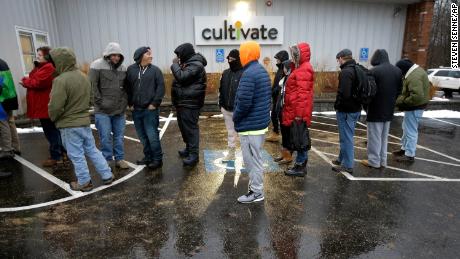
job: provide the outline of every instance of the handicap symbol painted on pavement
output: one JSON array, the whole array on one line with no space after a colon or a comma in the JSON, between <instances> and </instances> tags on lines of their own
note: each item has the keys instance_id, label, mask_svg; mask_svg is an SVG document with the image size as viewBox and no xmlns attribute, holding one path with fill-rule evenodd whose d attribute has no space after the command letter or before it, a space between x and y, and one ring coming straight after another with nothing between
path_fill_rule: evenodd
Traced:
<instances>
[{"instance_id":1,"label":"handicap symbol painted on pavement","mask_svg":"<svg viewBox=\"0 0 460 259\"><path fill-rule=\"evenodd\" d=\"M226 150L204 150L204 161L205 165L206 173L223 173L230 172L247 173L241 171L243 168L243 160L241 151L236 151L236 160L228 162L222 162L228 151ZM264 164L265 172L276 172L280 171L279 165L275 162L274 162L272 157L266 150L262 150L262 157Z\"/></svg>"}]
</instances>

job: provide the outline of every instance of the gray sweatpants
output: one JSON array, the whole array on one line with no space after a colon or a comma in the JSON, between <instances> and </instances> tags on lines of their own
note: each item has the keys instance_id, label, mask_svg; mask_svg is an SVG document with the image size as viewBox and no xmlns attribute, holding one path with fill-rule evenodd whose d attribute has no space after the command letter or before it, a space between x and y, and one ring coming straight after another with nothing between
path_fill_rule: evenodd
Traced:
<instances>
[{"instance_id":1,"label":"gray sweatpants","mask_svg":"<svg viewBox=\"0 0 460 259\"><path fill-rule=\"evenodd\" d=\"M244 135L240 135L240 141L242 152L243 160L246 168L249 173L249 190L253 191L254 193L263 194L263 174L264 170L262 156L262 150L265 139L265 135L250 135L248 136Z\"/></svg>"},{"instance_id":2,"label":"gray sweatpants","mask_svg":"<svg viewBox=\"0 0 460 259\"><path fill-rule=\"evenodd\" d=\"M367 136L368 140L367 145L368 160L369 164L374 167L387 166L387 154L388 138L390 126L390 121L386 122L367 122Z\"/></svg>"}]
</instances>

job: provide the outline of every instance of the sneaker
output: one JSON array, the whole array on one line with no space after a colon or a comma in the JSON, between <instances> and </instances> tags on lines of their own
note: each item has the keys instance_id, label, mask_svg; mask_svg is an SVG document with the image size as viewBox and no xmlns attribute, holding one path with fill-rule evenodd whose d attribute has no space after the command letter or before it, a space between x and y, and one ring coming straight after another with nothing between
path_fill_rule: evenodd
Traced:
<instances>
[{"instance_id":1,"label":"sneaker","mask_svg":"<svg viewBox=\"0 0 460 259\"><path fill-rule=\"evenodd\" d=\"M178 153L181 158L187 158L189 155L189 151L186 149L182 150L179 150Z\"/></svg>"},{"instance_id":2,"label":"sneaker","mask_svg":"<svg viewBox=\"0 0 460 259\"><path fill-rule=\"evenodd\" d=\"M396 160L397 162L410 163L414 163L415 160L414 157L410 157L410 156L403 155L403 156L397 158Z\"/></svg>"},{"instance_id":3,"label":"sneaker","mask_svg":"<svg viewBox=\"0 0 460 259\"><path fill-rule=\"evenodd\" d=\"M238 199L237 198L238 202L246 204L247 203L251 203L265 200L263 194L254 193L253 191L249 191L248 193L242 196L241 195Z\"/></svg>"},{"instance_id":4,"label":"sneaker","mask_svg":"<svg viewBox=\"0 0 460 259\"><path fill-rule=\"evenodd\" d=\"M112 184L112 183L114 180L114 176L112 175L109 179L105 179L104 181L104 179L102 180L104 185L108 185Z\"/></svg>"},{"instance_id":5,"label":"sneaker","mask_svg":"<svg viewBox=\"0 0 460 259\"><path fill-rule=\"evenodd\" d=\"M137 160L136 163L138 165L149 165L147 164L151 163L151 161L145 158L141 159L143 160Z\"/></svg>"},{"instance_id":6,"label":"sneaker","mask_svg":"<svg viewBox=\"0 0 460 259\"><path fill-rule=\"evenodd\" d=\"M350 174L354 173L353 172L353 169L351 168L347 168L343 166L339 165L340 166L334 166L333 165L332 170L338 173L345 172L349 173Z\"/></svg>"},{"instance_id":7,"label":"sneaker","mask_svg":"<svg viewBox=\"0 0 460 259\"><path fill-rule=\"evenodd\" d=\"M75 191L88 192L92 190L93 188L93 186L91 180L88 183L81 185L77 182L71 182L70 184L70 188Z\"/></svg>"},{"instance_id":8,"label":"sneaker","mask_svg":"<svg viewBox=\"0 0 460 259\"><path fill-rule=\"evenodd\" d=\"M286 171L285 170L285 175L288 176L305 177L306 173L306 164L297 164L297 162L294 166Z\"/></svg>"},{"instance_id":9,"label":"sneaker","mask_svg":"<svg viewBox=\"0 0 460 259\"><path fill-rule=\"evenodd\" d=\"M376 169L380 169L380 167L378 167L370 165L368 160L361 160L360 163L365 166L371 168Z\"/></svg>"},{"instance_id":10,"label":"sneaker","mask_svg":"<svg viewBox=\"0 0 460 259\"><path fill-rule=\"evenodd\" d=\"M341 162L337 160L333 160L332 163L333 165L340 166L341 164Z\"/></svg>"},{"instance_id":11,"label":"sneaker","mask_svg":"<svg viewBox=\"0 0 460 259\"><path fill-rule=\"evenodd\" d=\"M402 150L392 152L393 155L396 156L401 156L405 155L405 150L404 150L400 149Z\"/></svg>"},{"instance_id":12,"label":"sneaker","mask_svg":"<svg viewBox=\"0 0 460 259\"><path fill-rule=\"evenodd\" d=\"M155 170L161 168L163 164L162 160L157 160L159 161L154 161L148 165L148 168L151 170Z\"/></svg>"},{"instance_id":13,"label":"sneaker","mask_svg":"<svg viewBox=\"0 0 460 259\"><path fill-rule=\"evenodd\" d=\"M117 167L121 169L129 169L130 167L126 161L124 160L117 160L115 164L116 166Z\"/></svg>"},{"instance_id":14,"label":"sneaker","mask_svg":"<svg viewBox=\"0 0 460 259\"><path fill-rule=\"evenodd\" d=\"M235 159L235 148L230 148L227 155L223 158L222 162L225 163L230 161L234 161Z\"/></svg>"}]
</instances>

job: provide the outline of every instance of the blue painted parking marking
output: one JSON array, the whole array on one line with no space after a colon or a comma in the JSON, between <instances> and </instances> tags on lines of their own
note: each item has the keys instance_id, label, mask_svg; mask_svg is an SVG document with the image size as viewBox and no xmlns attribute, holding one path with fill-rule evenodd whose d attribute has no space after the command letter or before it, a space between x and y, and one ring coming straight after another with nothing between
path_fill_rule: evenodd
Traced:
<instances>
[{"instance_id":1,"label":"blue painted parking marking","mask_svg":"<svg viewBox=\"0 0 460 259\"><path fill-rule=\"evenodd\" d=\"M227 150L204 150L204 161L205 165L206 173L229 173L233 172L242 173L247 173L243 167L243 161L241 151L237 151L236 156L236 160L224 163L222 160L225 156L227 154ZM262 157L264 164L265 172L279 172L280 168L278 164L274 162L272 157L266 150L262 150Z\"/></svg>"}]
</instances>

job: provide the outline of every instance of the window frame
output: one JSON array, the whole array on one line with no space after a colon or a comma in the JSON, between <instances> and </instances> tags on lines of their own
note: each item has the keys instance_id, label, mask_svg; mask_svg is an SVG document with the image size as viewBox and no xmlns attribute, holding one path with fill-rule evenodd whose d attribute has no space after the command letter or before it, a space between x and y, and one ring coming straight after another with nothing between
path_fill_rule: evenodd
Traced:
<instances>
[{"instance_id":1,"label":"window frame","mask_svg":"<svg viewBox=\"0 0 460 259\"><path fill-rule=\"evenodd\" d=\"M20 35L23 34L31 34L32 36L32 49L35 55L36 55L36 50L38 47L36 43L37 43L37 35L46 37L46 45L50 47L50 42L49 33L45 31L19 26L15 26L15 29L18 47L20 56L21 64L23 71L24 76L26 76L30 73L26 71L26 65L24 61L24 57L22 48L21 44Z\"/></svg>"}]
</instances>

